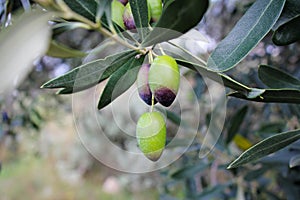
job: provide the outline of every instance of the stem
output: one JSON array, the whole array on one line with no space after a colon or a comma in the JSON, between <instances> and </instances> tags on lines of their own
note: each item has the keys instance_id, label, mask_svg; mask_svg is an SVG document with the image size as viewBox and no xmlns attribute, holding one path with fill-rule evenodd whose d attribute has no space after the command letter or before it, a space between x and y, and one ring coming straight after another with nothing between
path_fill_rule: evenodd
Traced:
<instances>
[{"instance_id":1,"label":"stem","mask_svg":"<svg viewBox=\"0 0 300 200\"><path fill-rule=\"evenodd\" d=\"M153 112L154 108L154 95L152 93L151 106L151 112Z\"/></svg>"},{"instance_id":2,"label":"stem","mask_svg":"<svg viewBox=\"0 0 300 200\"><path fill-rule=\"evenodd\" d=\"M179 46L174 43L169 41L168 43L180 49L194 58L200 62L205 65L204 67L208 64L202 59L190 53L190 52L183 48Z\"/></svg>"},{"instance_id":3,"label":"stem","mask_svg":"<svg viewBox=\"0 0 300 200\"><path fill-rule=\"evenodd\" d=\"M166 54L163 49L161 45L160 44L158 45L160 50L163 55L167 55Z\"/></svg>"},{"instance_id":4,"label":"stem","mask_svg":"<svg viewBox=\"0 0 300 200\"><path fill-rule=\"evenodd\" d=\"M139 52L144 55L145 54L148 52L145 50L139 49L139 48L128 43L122 39L116 34L114 34L109 31L101 26L101 23L95 23L84 17L71 10L63 1L59 1L58 4L61 11L63 12L64 18L69 19L74 19L78 21L82 22L90 26L92 30L93 29L96 30L103 34L104 36L112 38L114 40L120 44L124 46Z\"/></svg>"},{"instance_id":5,"label":"stem","mask_svg":"<svg viewBox=\"0 0 300 200\"><path fill-rule=\"evenodd\" d=\"M154 59L153 58L153 51L151 50L149 50L149 55L148 53L149 57L149 62L151 65Z\"/></svg>"}]
</instances>

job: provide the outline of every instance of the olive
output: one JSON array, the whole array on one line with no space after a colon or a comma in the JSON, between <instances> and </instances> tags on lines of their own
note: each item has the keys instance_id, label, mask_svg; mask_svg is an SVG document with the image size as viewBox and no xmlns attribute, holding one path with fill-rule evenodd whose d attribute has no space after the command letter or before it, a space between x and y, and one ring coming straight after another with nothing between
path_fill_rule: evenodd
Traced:
<instances>
[{"instance_id":1,"label":"olive","mask_svg":"<svg viewBox=\"0 0 300 200\"><path fill-rule=\"evenodd\" d=\"M119 2L120 2L125 6L128 2L128 0L119 0Z\"/></svg>"},{"instance_id":2,"label":"olive","mask_svg":"<svg viewBox=\"0 0 300 200\"><path fill-rule=\"evenodd\" d=\"M148 2L148 6L151 7L147 9L150 9L151 14L151 18L153 22L159 21L158 20L160 17L162 13L162 1L160 0L147 0Z\"/></svg>"},{"instance_id":3,"label":"olive","mask_svg":"<svg viewBox=\"0 0 300 200\"><path fill-rule=\"evenodd\" d=\"M165 147L166 141L166 126L164 118L161 113L157 112L148 112L141 115L137 123L136 134L138 144L140 149L146 157L152 161L156 161L160 158L163 151Z\"/></svg>"},{"instance_id":4,"label":"olive","mask_svg":"<svg viewBox=\"0 0 300 200\"><path fill-rule=\"evenodd\" d=\"M122 3L117 0L113 0L111 4L111 15L112 21L122 28L123 29L125 29L125 26L123 20L123 15L125 8L125 7Z\"/></svg>"},{"instance_id":5,"label":"olive","mask_svg":"<svg viewBox=\"0 0 300 200\"><path fill-rule=\"evenodd\" d=\"M152 93L150 89L148 81L148 77L150 66L150 64L143 64L140 69L138 73L137 79L137 83L138 91L140 97L146 104L151 105L152 105ZM155 105L157 101L154 98L154 103Z\"/></svg>"},{"instance_id":6,"label":"olive","mask_svg":"<svg viewBox=\"0 0 300 200\"><path fill-rule=\"evenodd\" d=\"M136 29L136 25L135 24L134 19L131 8L130 3L128 3L125 7L125 9L123 15L123 19L125 26L127 30L131 30ZM151 16L151 12L149 8L148 10L148 19L150 23ZM149 3L148 6L149 7Z\"/></svg>"},{"instance_id":7,"label":"olive","mask_svg":"<svg viewBox=\"0 0 300 200\"><path fill-rule=\"evenodd\" d=\"M161 55L163 56L158 56L156 57L151 65L149 72L149 84L151 92L153 93L156 100L162 105L167 107L171 105L175 99L179 88L180 80L180 75L179 68L175 60L175 59L170 56L166 55Z\"/></svg>"}]
</instances>

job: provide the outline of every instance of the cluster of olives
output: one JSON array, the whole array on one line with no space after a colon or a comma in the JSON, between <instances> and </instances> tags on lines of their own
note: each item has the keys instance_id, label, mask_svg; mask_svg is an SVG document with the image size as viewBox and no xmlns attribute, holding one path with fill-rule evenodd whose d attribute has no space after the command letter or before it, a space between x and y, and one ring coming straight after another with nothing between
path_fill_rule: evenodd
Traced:
<instances>
[{"instance_id":1,"label":"cluster of olives","mask_svg":"<svg viewBox=\"0 0 300 200\"><path fill-rule=\"evenodd\" d=\"M113 0L111 4L111 13L112 21L114 22L120 27L125 30L125 29L130 30L136 29L136 28L133 16L130 5L130 3L128 3L128 0ZM156 22L159 18L161 16L162 10L162 1L160 0L147 0L148 6L148 17L149 21Z\"/></svg>"},{"instance_id":2,"label":"cluster of olives","mask_svg":"<svg viewBox=\"0 0 300 200\"><path fill-rule=\"evenodd\" d=\"M137 81L139 95L144 102L149 105L154 106L157 102L164 106L168 107L172 104L176 97L179 88L180 78L180 74L178 66L175 60L171 57L167 55L162 55L155 58L151 64L143 64L139 71ZM165 147L166 139L166 125L165 120L161 113L157 112L148 112L141 115L137 123L136 135L139 147L144 154L147 158L153 161L157 161L160 157Z\"/></svg>"}]
</instances>

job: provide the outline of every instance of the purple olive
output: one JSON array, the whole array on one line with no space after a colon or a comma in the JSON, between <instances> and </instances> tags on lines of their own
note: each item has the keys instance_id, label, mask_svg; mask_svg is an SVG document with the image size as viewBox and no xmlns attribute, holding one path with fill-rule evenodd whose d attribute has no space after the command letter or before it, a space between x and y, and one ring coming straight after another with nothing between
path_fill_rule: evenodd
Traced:
<instances>
[{"instance_id":1,"label":"purple olive","mask_svg":"<svg viewBox=\"0 0 300 200\"><path fill-rule=\"evenodd\" d=\"M128 0L117 0L120 2L125 6L128 2Z\"/></svg>"},{"instance_id":2,"label":"purple olive","mask_svg":"<svg viewBox=\"0 0 300 200\"><path fill-rule=\"evenodd\" d=\"M130 5L130 3L127 3L125 7L125 9L123 15L123 19L125 26L127 30L131 30L136 29L136 25L135 24L134 19ZM148 20L150 23L151 15L151 11L152 10L148 9Z\"/></svg>"},{"instance_id":3,"label":"purple olive","mask_svg":"<svg viewBox=\"0 0 300 200\"><path fill-rule=\"evenodd\" d=\"M124 13L123 14L123 18L124 24L127 30L131 30L136 29L136 28L132 12L129 2L125 7Z\"/></svg>"},{"instance_id":4,"label":"purple olive","mask_svg":"<svg viewBox=\"0 0 300 200\"><path fill-rule=\"evenodd\" d=\"M152 93L150 89L148 81L148 77L150 66L150 64L143 64L138 73L137 80L138 92L140 97L146 104L151 105L152 105ZM154 98L154 104L158 103L157 102Z\"/></svg>"}]
</instances>

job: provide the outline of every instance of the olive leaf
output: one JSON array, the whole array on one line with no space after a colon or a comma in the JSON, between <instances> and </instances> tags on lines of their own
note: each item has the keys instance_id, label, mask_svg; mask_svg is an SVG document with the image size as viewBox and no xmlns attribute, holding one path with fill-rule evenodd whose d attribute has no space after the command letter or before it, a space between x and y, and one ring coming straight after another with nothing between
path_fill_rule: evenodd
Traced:
<instances>
[{"instance_id":1,"label":"olive leaf","mask_svg":"<svg viewBox=\"0 0 300 200\"><path fill-rule=\"evenodd\" d=\"M176 58L176 62L180 65L184 66L193 70L199 73L203 76L211 79L221 84L224 84L225 86L230 88L236 91L239 91L243 93L247 93L247 92L251 91L251 89L228 76L224 74L211 71L207 70L207 68L201 66L201 65L191 62L185 60L179 59Z\"/></svg>"},{"instance_id":2,"label":"olive leaf","mask_svg":"<svg viewBox=\"0 0 300 200\"><path fill-rule=\"evenodd\" d=\"M228 129L226 141L226 144L229 144L237 133L242 123L243 122L248 110L248 106L243 106L242 108L237 111L236 112L230 121L230 125Z\"/></svg>"},{"instance_id":3,"label":"olive leaf","mask_svg":"<svg viewBox=\"0 0 300 200\"><path fill-rule=\"evenodd\" d=\"M189 30L194 27L200 22L208 7L208 0L187 0L183 1L180 0L176 1L168 1L164 5L162 14L159 20L156 24L154 28L145 39L142 43L142 46L145 47L173 39L178 37Z\"/></svg>"},{"instance_id":4,"label":"olive leaf","mask_svg":"<svg viewBox=\"0 0 300 200\"><path fill-rule=\"evenodd\" d=\"M83 0L64 0L64 1L69 7L71 9L75 12L79 14L92 21L95 21L95 17L97 12L98 5L98 1L96 0L87 0L89 1Z\"/></svg>"},{"instance_id":5,"label":"olive leaf","mask_svg":"<svg viewBox=\"0 0 300 200\"><path fill-rule=\"evenodd\" d=\"M218 72L226 71L234 67L256 46L264 37L271 29L279 17L284 6L285 0L272 0L268 1L262 0L257 0L247 11L243 16L238 22L229 34L223 39L212 53L208 59L207 66L210 70Z\"/></svg>"},{"instance_id":6,"label":"olive leaf","mask_svg":"<svg viewBox=\"0 0 300 200\"><path fill-rule=\"evenodd\" d=\"M70 91L75 92L84 90L97 84L106 79L116 71L119 67L123 66L123 64L127 62L129 58L134 57L136 51L126 51L120 53L109 56L103 59L99 59L85 64L80 66L61 76L51 80L44 84L41 88L66 88L66 90L59 91L60 95L66 93L66 91Z\"/></svg>"},{"instance_id":7,"label":"olive leaf","mask_svg":"<svg viewBox=\"0 0 300 200\"><path fill-rule=\"evenodd\" d=\"M299 89L300 91L300 80L295 77L292 76L283 71L273 67L266 65L260 65L258 70L258 74L261 81L268 86L268 87L277 89L284 88L290 88Z\"/></svg>"},{"instance_id":8,"label":"olive leaf","mask_svg":"<svg viewBox=\"0 0 300 200\"><path fill-rule=\"evenodd\" d=\"M138 58L133 57L131 58L119 68L116 72L112 74L107 83L101 95L98 105L98 109L102 109L126 91L135 81L136 80L139 69L143 62L144 58L144 56L142 56Z\"/></svg>"},{"instance_id":9,"label":"olive leaf","mask_svg":"<svg viewBox=\"0 0 300 200\"><path fill-rule=\"evenodd\" d=\"M251 92L246 93L237 91L229 94L229 96L230 96L247 100L252 101L270 103L289 103L300 104L300 90L292 89L261 89L251 88Z\"/></svg>"},{"instance_id":10,"label":"olive leaf","mask_svg":"<svg viewBox=\"0 0 300 200\"><path fill-rule=\"evenodd\" d=\"M50 44L50 46L47 52L47 55L50 56L60 58L69 58L78 57L82 57L86 56L86 53L81 51L70 48L53 40L52 40Z\"/></svg>"},{"instance_id":11,"label":"olive leaf","mask_svg":"<svg viewBox=\"0 0 300 200\"><path fill-rule=\"evenodd\" d=\"M274 33L272 39L274 43L275 44L279 46L291 44L300 40L300 28L299 30L300 22L300 14L298 15L289 21L282 25L278 27Z\"/></svg>"},{"instance_id":12,"label":"olive leaf","mask_svg":"<svg viewBox=\"0 0 300 200\"><path fill-rule=\"evenodd\" d=\"M300 1L298 0L286 0L286 2L283 9L281 14L280 17L275 24L272 29L274 30L278 29L278 27L286 23L300 14Z\"/></svg>"},{"instance_id":13,"label":"olive leaf","mask_svg":"<svg viewBox=\"0 0 300 200\"><path fill-rule=\"evenodd\" d=\"M148 33L148 29L147 28L149 25L148 13L148 9L147 0L129 0L130 5L134 19L135 24L138 32L141 39L142 41L146 37Z\"/></svg>"},{"instance_id":14,"label":"olive leaf","mask_svg":"<svg viewBox=\"0 0 300 200\"><path fill-rule=\"evenodd\" d=\"M228 169L235 168L245 164L251 162L258 160L258 159L275 152L300 139L300 130L293 130L295 131L290 131L282 133L280 133L265 139L251 147L243 153L235 160L228 166Z\"/></svg>"}]
</instances>

